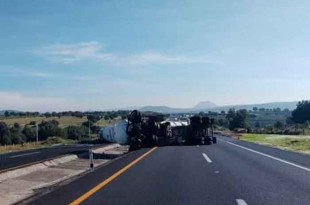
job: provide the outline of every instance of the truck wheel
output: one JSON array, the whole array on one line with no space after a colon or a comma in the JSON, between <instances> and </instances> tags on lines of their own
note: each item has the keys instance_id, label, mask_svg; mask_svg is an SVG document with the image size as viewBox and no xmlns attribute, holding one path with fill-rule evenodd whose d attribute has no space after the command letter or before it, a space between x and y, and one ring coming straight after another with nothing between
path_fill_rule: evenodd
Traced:
<instances>
[{"instance_id":1,"label":"truck wheel","mask_svg":"<svg viewBox=\"0 0 310 205\"><path fill-rule=\"evenodd\" d=\"M212 144L212 141L210 137L205 137L205 144L208 145Z\"/></svg>"},{"instance_id":2,"label":"truck wheel","mask_svg":"<svg viewBox=\"0 0 310 205\"><path fill-rule=\"evenodd\" d=\"M152 136L153 146L157 146L158 145L158 141L159 141L157 136L155 135Z\"/></svg>"}]
</instances>

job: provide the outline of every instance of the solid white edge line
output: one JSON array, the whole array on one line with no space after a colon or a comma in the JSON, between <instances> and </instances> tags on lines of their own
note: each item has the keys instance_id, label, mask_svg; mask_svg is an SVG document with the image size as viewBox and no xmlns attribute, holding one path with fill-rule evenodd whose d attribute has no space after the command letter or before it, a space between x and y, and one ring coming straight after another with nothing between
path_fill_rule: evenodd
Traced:
<instances>
[{"instance_id":1,"label":"solid white edge line","mask_svg":"<svg viewBox=\"0 0 310 205\"><path fill-rule=\"evenodd\" d=\"M41 152L33 152L31 153L27 153L18 155L10 156L10 158L14 158L26 156L31 155L38 154Z\"/></svg>"},{"instance_id":2,"label":"solid white edge line","mask_svg":"<svg viewBox=\"0 0 310 205\"><path fill-rule=\"evenodd\" d=\"M220 141L223 141L229 144L246 150L263 156L276 160L289 165L299 168L306 171L310 172L310 168L304 167L300 165L284 160L267 154L251 149L234 143L223 140Z\"/></svg>"},{"instance_id":3,"label":"solid white edge line","mask_svg":"<svg viewBox=\"0 0 310 205\"><path fill-rule=\"evenodd\" d=\"M236 199L238 205L247 205L247 203L242 199Z\"/></svg>"},{"instance_id":4,"label":"solid white edge line","mask_svg":"<svg viewBox=\"0 0 310 205\"><path fill-rule=\"evenodd\" d=\"M202 153L203 156L208 163L212 163L212 160L204 153Z\"/></svg>"}]
</instances>

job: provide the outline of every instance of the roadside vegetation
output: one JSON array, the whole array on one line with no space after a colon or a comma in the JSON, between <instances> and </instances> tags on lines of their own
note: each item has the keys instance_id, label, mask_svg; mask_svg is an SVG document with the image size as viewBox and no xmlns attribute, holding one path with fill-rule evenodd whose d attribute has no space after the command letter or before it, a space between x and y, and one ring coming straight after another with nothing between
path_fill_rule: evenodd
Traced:
<instances>
[{"instance_id":1,"label":"roadside vegetation","mask_svg":"<svg viewBox=\"0 0 310 205\"><path fill-rule=\"evenodd\" d=\"M302 101L297 104L296 110L291 111L278 109L258 109L254 107L252 110L238 110L230 109L227 113L223 112L220 114L213 114L213 116L216 120L216 125L222 134L234 137L238 139L252 142L288 150L310 154L310 101Z\"/></svg>"},{"instance_id":2,"label":"roadside vegetation","mask_svg":"<svg viewBox=\"0 0 310 205\"><path fill-rule=\"evenodd\" d=\"M292 135L281 135L251 134L243 134L240 136L240 140L242 140L256 143L269 146L278 148L286 150L295 151L303 153L310 154L310 136Z\"/></svg>"},{"instance_id":3,"label":"roadside vegetation","mask_svg":"<svg viewBox=\"0 0 310 205\"><path fill-rule=\"evenodd\" d=\"M101 127L116 122L128 114L126 111L110 112L75 112L47 113L41 114L36 112L34 113L22 113L10 112L6 111L4 116L0 116L0 153L13 151L17 151L43 147L50 146L54 144L64 144L83 143L87 142L89 143L97 140L97 134ZM38 144L36 142L38 136Z\"/></svg>"}]
</instances>

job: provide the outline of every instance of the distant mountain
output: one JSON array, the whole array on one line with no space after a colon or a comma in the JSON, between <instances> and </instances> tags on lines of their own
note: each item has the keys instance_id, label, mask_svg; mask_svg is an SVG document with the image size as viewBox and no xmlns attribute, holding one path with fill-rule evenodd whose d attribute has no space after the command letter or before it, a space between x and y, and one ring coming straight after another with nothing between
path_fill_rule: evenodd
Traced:
<instances>
[{"instance_id":1,"label":"distant mountain","mask_svg":"<svg viewBox=\"0 0 310 205\"><path fill-rule=\"evenodd\" d=\"M223 106L210 109L208 110L211 111L218 112L223 111L227 111L232 108L237 109L235 110L244 109L251 110L254 108L252 107L257 107L258 109L262 108L269 109L279 108L283 110L284 109L294 110L296 107L298 102L296 101L292 101L294 102L277 102L258 104L240 105Z\"/></svg>"},{"instance_id":2,"label":"distant mountain","mask_svg":"<svg viewBox=\"0 0 310 205\"><path fill-rule=\"evenodd\" d=\"M205 110L214 108L218 107L217 105L209 101L204 101L197 104L197 105L192 108L192 110Z\"/></svg>"},{"instance_id":3,"label":"distant mountain","mask_svg":"<svg viewBox=\"0 0 310 205\"><path fill-rule=\"evenodd\" d=\"M279 108L283 110L283 109L287 109L291 110L295 109L298 102L297 101L291 102L276 102L260 104L238 105L222 106L218 106L211 102L207 101L203 102L201 102L192 108L174 108L166 106L146 106L139 109L140 111L144 112L148 111L162 113L197 113L203 111L203 112L214 111L214 112L227 111L232 108L237 109L235 110L241 109L245 109L249 110L253 109L253 107L270 109Z\"/></svg>"},{"instance_id":4,"label":"distant mountain","mask_svg":"<svg viewBox=\"0 0 310 205\"><path fill-rule=\"evenodd\" d=\"M173 108L165 106L147 106L140 108L139 111L146 112L146 111L162 113L181 113L190 112L190 109L178 108Z\"/></svg>"}]
</instances>

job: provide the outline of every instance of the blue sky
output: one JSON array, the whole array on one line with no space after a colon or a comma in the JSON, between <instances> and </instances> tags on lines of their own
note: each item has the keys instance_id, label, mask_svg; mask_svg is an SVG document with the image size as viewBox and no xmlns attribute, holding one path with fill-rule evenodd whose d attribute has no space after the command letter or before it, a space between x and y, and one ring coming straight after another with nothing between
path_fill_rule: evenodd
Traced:
<instances>
[{"instance_id":1,"label":"blue sky","mask_svg":"<svg viewBox=\"0 0 310 205\"><path fill-rule=\"evenodd\" d=\"M100 110L121 107L147 105L165 105L177 107L191 107L200 101L208 100L220 105L259 103L277 101L292 101L310 98L310 67L310 12L310 1L262 0L254 1L242 0L212 1L202 0L190 1L170 0L142 1L109 0L101 1L91 0L87 1L81 0L68 1L58 0L2 0L0 6L0 109L9 109L47 111L58 110Z\"/></svg>"}]
</instances>

